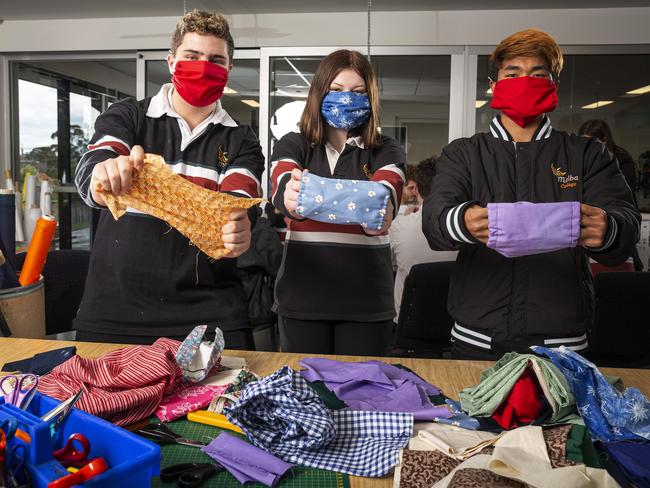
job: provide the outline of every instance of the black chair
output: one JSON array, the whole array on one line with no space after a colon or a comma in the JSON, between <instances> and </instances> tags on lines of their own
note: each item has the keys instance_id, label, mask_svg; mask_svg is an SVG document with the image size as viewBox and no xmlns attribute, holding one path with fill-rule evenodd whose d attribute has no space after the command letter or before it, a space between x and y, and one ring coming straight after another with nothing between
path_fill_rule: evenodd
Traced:
<instances>
[{"instance_id":1,"label":"black chair","mask_svg":"<svg viewBox=\"0 0 650 488\"><path fill-rule=\"evenodd\" d=\"M447 300L450 277L454 262L436 262L415 265L411 269L405 281L394 344L397 354L403 355L405 350L407 355L418 357L441 357L445 351L450 350L451 329L453 325L453 320L447 312Z\"/></svg>"},{"instance_id":2,"label":"black chair","mask_svg":"<svg viewBox=\"0 0 650 488\"><path fill-rule=\"evenodd\" d=\"M595 299L594 321L589 334L589 352L587 356L599 366L620 367L650 367L650 272L604 272L596 275L594 283Z\"/></svg>"},{"instance_id":3,"label":"black chair","mask_svg":"<svg viewBox=\"0 0 650 488\"><path fill-rule=\"evenodd\" d=\"M49 251L43 271L44 283L46 334L50 335L73 330L72 322L76 315L83 295L90 258L90 251L84 250L72 250L66 249L62 250ZM18 269L22 268L26 253L21 253L16 256Z\"/></svg>"}]
</instances>

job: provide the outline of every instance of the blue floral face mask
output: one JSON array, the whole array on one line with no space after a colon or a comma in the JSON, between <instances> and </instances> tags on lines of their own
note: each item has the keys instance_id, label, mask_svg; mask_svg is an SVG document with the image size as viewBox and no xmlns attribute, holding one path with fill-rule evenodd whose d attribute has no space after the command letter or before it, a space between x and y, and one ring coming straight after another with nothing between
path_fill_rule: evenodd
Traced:
<instances>
[{"instance_id":1,"label":"blue floral face mask","mask_svg":"<svg viewBox=\"0 0 650 488\"><path fill-rule=\"evenodd\" d=\"M321 112L323 116L329 125L335 128L344 129L350 129L358 127L367 121L370 117L371 111L368 95L364 93L350 92L336 92L332 91L325 96L322 103Z\"/></svg>"}]
</instances>

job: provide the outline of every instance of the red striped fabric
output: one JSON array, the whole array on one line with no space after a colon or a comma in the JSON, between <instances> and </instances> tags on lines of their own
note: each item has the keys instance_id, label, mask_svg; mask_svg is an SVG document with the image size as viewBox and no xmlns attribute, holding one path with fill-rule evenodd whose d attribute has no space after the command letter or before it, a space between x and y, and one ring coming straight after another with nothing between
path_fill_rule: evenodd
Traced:
<instances>
[{"instance_id":1,"label":"red striped fabric","mask_svg":"<svg viewBox=\"0 0 650 488\"><path fill-rule=\"evenodd\" d=\"M75 406L89 413L106 419L120 426L131 424L148 417L155 412L164 395L183 390L189 384L182 380L181 371L175 361L175 355L180 345L178 341L162 338L150 346L133 346L122 348L95 359L91 359L75 356L57 367L50 373L39 380L38 390L42 393L62 401L68 398L83 388L84 393ZM221 365L219 360L210 373L217 372Z\"/></svg>"}]
</instances>

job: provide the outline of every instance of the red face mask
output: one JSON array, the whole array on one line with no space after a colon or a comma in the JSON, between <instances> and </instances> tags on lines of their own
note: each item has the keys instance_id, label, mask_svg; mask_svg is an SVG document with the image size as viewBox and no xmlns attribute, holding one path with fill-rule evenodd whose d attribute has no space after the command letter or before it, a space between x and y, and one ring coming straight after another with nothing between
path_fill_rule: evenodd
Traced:
<instances>
[{"instance_id":1,"label":"red face mask","mask_svg":"<svg viewBox=\"0 0 650 488\"><path fill-rule=\"evenodd\" d=\"M196 107L204 107L215 103L222 95L228 80L228 70L222 66L207 61L199 60L181 60L176 63L174 72L172 76L172 81L180 96L189 104Z\"/></svg>"},{"instance_id":2,"label":"red face mask","mask_svg":"<svg viewBox=\"0 0 650 488\"><path fill-rule=\"evenodd\" d=\"M555 110L558 104L557 85L548 78L540 78L525 76L513 78L506 78L498 81L493 89L493 98L490 105L492 109L500 110L522 128L527 126L540 115Z\"/></svg>"}]
</instances>

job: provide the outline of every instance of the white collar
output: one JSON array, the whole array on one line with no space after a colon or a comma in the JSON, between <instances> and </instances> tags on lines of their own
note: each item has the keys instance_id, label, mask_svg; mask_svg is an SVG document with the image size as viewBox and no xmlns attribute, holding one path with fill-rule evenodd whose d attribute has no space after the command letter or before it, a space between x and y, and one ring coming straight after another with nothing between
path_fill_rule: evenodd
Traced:
<instances>
[{"instance_id":1,"label":"white collar","mask_svg":"<svg viewBox=\"0 0 650 488\"><path fill-rule=\"evenodd\" d=\"M356 146L362 149L365 149L365 147L361 136L354 136L356 137L351 137L346 140L345 145L346 145ZM326 144L326 148L327 148L338 153L334 147L328 141Z\"/></svg>"},{"instance_id":2,"label":"white collar","mask_svg":"<svg viewBox=\"0 0 650 488\"><path fill-rule=\"evenodd\" d=\"M174 111L171 99L173 91L173 83L168 83L163 85L158 93L152 97L149 107L146 114L148 117L157 118L166 115L177 118L182 118L179 114ZM221 101L217 101L215 109L200 125L206 123L221 124L230 127L238 127L237 123L222 106Z\"/></svg>"}]
</instances>

